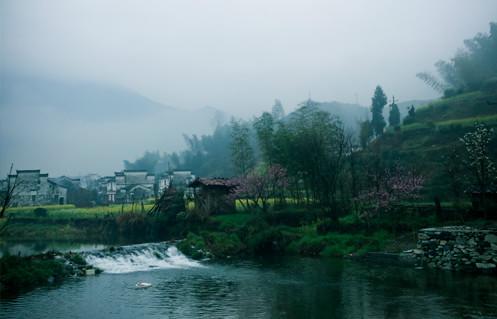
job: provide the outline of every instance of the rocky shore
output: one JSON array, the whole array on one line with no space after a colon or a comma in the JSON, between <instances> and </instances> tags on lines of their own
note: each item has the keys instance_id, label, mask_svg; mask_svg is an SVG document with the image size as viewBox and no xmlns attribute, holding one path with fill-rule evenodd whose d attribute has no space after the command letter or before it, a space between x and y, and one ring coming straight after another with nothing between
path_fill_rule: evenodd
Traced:
<instances>
[{"instance_id":1,"label":"rocky shore","mask_svg":"<svg viewBox=\"0 0 497 319\"><path fill-rule=\"evenodd\" d=\"M478 229L465 226L447 226L449 227L429 228L421 229L418 233L418 237L417 248L403 252L401 255L404 259L408 259L421 266L432 268L437 268L449 270L497 274L497 230L483 229Z\"/></svg>"}]
</instances>

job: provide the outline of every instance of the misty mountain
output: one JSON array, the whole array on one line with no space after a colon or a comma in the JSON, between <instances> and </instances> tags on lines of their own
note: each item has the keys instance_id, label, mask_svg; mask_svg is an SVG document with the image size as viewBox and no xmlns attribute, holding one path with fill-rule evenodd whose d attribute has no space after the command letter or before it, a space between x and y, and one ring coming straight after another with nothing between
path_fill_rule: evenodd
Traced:
<instances>
[{"instance_id":1,"label":"misty mountain","mask_svg":"<svg viewBox=\"0 0 497 319\"><path fill-rule=\"evenodd\" d=\"M4 137L0 141L0 148L10 150L0 158L0 165L4 170L12 161L18 169L40 168L53 174L75 174L93 172L106 174L122 168L122 160L126 158L132 159L141 156L144 150L176 151L185 148L183 134L210 134L218 124L228 119L229 116L213 107L205 107L191 111L178 109L163 105L129 89L93 82L69 81L30 76L8 75L3 74L1 78L0 93L0 134Z\"/></svg>"},{"instance_id":2,"label":"misty mountain","mask_svg":"<svg viewBox=\"0 0 497 319\"><path fill-rule=\"evenodd\" d=\"M336 101L330 102L318 102L318 108L329 113L338 117L343 123L346 129L356 131L359 127L358 123L367 119L370 113L368 108L357 104L344 103Z\"/></svg>"},{"instance_id":3,"label":"misty mountain","mask_svg":"<svg viewBox=\"0 0 497 319\"><path fill-rule=\"evenodd\" d=\"M101 83L87 82L68 80L52 79L34 76L26 76L11 74L2 74L0 80L2 84L0 88L0 106L5 107L9 106L14 107L30 108L34 107L41 108L47 108L53 111L61 113L75 119L104 121L112 119L130 116L141 116L155 113L166 109L171 110L173 109L151 100L138 93L125 88Z\"/></svg>"}]
</instances>

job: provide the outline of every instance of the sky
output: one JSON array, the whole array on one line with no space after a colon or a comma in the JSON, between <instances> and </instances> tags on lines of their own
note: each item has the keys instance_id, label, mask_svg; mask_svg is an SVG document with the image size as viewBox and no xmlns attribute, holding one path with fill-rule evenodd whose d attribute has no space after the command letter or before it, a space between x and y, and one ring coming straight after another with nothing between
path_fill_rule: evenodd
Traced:
<instances>
[{"instance_id":1,"label":"sky","mask_svg":"<svg viewBox=\"0 0 497 319\"><path fill-rule=\"evenodd\" d=\"M434 71L433 63L441 59L450 59L467 38L489 30L489 21L497 21L497 1L491 0L344 1L332 0L323 1L263 0L238 1L230 0L150 0L146 1L116 0L0 0L0 72L32 74L43 77L104 83L127 88L157 102L182 110L196 110L205 106L212 106L233 115L248 118L270 108L276 98L280 99L287 111L294 109L298 103L308 98L320 101L337 101L369 105L376 84L381 84L388 96L394 95L399 101L435 98L437 94L415 76L419 71Z\"/></svg>"},{"instance_id":2,"label":"sky","mask_svg":"<svg viewBox=\"0 0 497 319\"><path fill-rule=\"evenodd\" d=\"M257 0L244 1L222 0L134 1L122 0L40 1L20 0L8 1L2 0L0 6L1 43L0 48L0 67L65 77L107 82L131 88L159 102L179 108L194 108L210 105L240 116L252 115L271 106L276 97L289 109L310 95L316 100L337 100L368 105L376 84L381 84L389 95L397 95L399 99L431 98L435 94L414 76L418 71L431 70L437 60L450 58L465 39L488 30L488 22L497 19L497 1L478 0L360 1L279 1Z\"/></svg>"}]
</instances>

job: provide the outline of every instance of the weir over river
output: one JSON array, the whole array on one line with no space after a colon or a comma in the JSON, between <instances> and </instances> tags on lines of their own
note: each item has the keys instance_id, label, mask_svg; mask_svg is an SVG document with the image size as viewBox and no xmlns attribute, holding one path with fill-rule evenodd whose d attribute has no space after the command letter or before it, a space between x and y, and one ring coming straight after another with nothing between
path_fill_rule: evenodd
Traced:
<instances>
[{"instance_id":1,"label":"weir over river","mask_svg":"<svg viewBox=\"0 0 497 319\"><path fill-rule=\"evenodd\" d=\"M93 250L84 254L85 260L105 271L97 276L71 279L58 286L43 287L19 296L0 299L0 318L207 318L466 318L497 318L497 278L483 275L475 275L436 270L407 268L361 263L352 260L274 256L240 261L194 261L181 254L172 244L164 243L130 245L114 250ZM136 282L147 282L153 285L148 289L136 289Z\"/></svg>"}]
</instances>

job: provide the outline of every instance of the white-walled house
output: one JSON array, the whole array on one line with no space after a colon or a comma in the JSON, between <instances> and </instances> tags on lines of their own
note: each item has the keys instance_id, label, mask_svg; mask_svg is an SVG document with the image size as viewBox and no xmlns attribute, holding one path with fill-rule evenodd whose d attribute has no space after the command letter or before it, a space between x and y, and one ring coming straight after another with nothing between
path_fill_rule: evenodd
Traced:
<instances>
[{"instance_id":1,"label":"white-walled house","mask_svg":"<svg viewBox=\"0 0 497 319\"><path fill-rule=\"evenodd\" d=\"M13 195L12 206L31 206L57 204L67 204L67 188L62 185L55 180L48 177L48 173L43 173L38 169L36 170L17 170L15 174L9 175L10 185L16 185L16 187ZM2 185L2 189L6 188L8 183L3 181Z\"/></svg>"},{"instance_id":2,"label":"white-walled house","mask_svg":"<svg viewBox=\"0 0 497 319\"><path fill-rule=\"evenodd\" d=\"M107 176L99 179L99 186L98 190L100 203L127 203L134 202L149 198L160 194L170 187L186 191L190 191L187 187L189 183L196 178L190 171L184 170L161 174L157 176L153 174L149 173L145 170L124 170L119 172L115 172L113 176Z\"/></svg>"},{"instance_id":3,"label":"white-walled house","mask_svg":"<svg viewBox=\"0 0 497 319\"><path fill-rule=\"evenodd\" d=\"M149 173L145 170L126 170L119 172L115 172L114 176L108 176L100 179L100 196L102 200L108 203L127 203L148 198L153 196L156 194L155 181L155 176Z\"/></svg>"}]
</instances>

